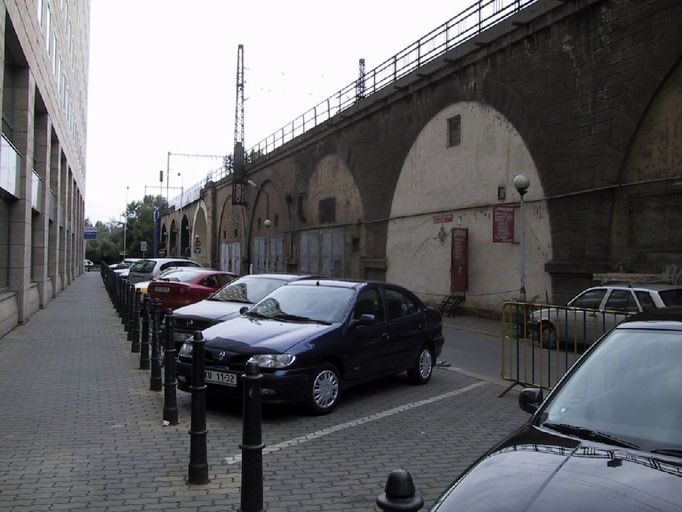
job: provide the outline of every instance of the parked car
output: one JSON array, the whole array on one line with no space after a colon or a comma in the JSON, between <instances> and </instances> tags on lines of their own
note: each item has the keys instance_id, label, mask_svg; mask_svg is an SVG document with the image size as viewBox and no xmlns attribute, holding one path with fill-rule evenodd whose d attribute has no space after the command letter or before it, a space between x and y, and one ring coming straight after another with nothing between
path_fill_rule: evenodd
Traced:
<instances>
[{"instance_id":1,"label":"parked car","mask_svg":"<svg viewBox=\"0 0 682 512\"><path fill-rule=\"evenodd\" d=\"M90 260L88 259L84 259L83 261L83 265L84 271L89 271L94 267L94 263Z\"/></svg>"},{"instance_id":2,"label":"parked car","mask_svg":"<svg viewBox=\"0 0 682 512\"><path fill-rule=\"evenodd\" d=\"M165 269L172 267L200 267L199 264L191 260L179 258L150 258L137 261L130 267L130 271L128 275L128 281L131 283L136 283L144 281L150 281L159 276Z\"/></svg>"},{"instance_id":3,"label":"parked car","mask_svg":"<svg viewBox=\"0 0 682 512\"><path fill-rule=\"evenodd\" d=\"M682 306L650 310L625 320L586 351L544 401L542 389L535 388L523 389L518 397L521 409L533 414L528 423L484 455L453 482L437 501L432 511L531 511L681 511L682 505Z\"/></svg>"},{"instance_id":4,"label":"parked car","mask_svg":"<svg viewBox=\"0 0 682 512\"><path fill-rule=\"evenodd\" d=\"M209 269L194 269L184 270L167 275L162 275L156 280L149 283L147 291L151 299L160 300L162 312L168 308L174 309L194 303L204 299L214 292L238 278L239 276L233 273Z\"/></svg>"},{"instance_id":5,"label":"parked car","mask_svg":"<svg viewBox=\"0 0 682 512\"><path fill-rule=\"evenodd\" d=\"M248 362L258 363L262 374L262 400L273 402L305 402L313 414L327 414L335 408L345 388L385 376L406 371L410 382L423 385L430 380L434 364L443 346L442 319L439 311L425 306L413 293L399 286L385 283L306 279L291 282L277 289L240 316L204 330L206 382L209 391L240 397L242 393L240 379ZM189 390L192 364L192 343L188 341L182 345L178 358L178 384L180 389Z\"/></svg>"},{"instance_id":6,"label":"parked car","mask_svg":"<svg viewBox=\"0 0 682 512\"><path fill-rule=\"evenodd\" d=\"M531 313L529 323L530 328L538 333L537 337L542 340L543 347L556 348L557 340L571 343L590 344L625 318L639 312L675 305L682 305L682 286L661 284L643 284L613 284L588 288L569 301L565 307L543 307Z\"/></svg>"},{"instance_id":7,"label":"parked car","mask_svg":"<svg viewBox=\"0 0 682 512\"><path fill-rule=\"evenodd\" d=\"M135 289L140 291L140 303L144 302L144 298L148 293L149 286L155 281L162 279L169 279L182 272L188 273L193 272L200 272L206 270L210 271L212 269L206 269L196 266L198 267L169 267L163 270L159 275L151 280L134 283Z\"/></svg>"},{"instance_id":8,"label":"parked car","mask_svg":"<svg viewBox=\"0 0 682 512\"><path fill-rule=\"evenodd\" d=\"M130 268L134 263L142 259L140 258L124 258L121 262L109 265L109 269L110 268L115 271L117 270Z\"/></svg>"},{"instance_id":9,"label":"parked car","mask_svg":"<svg viewBox=\"0 0 682 512\"><path fill-rule=\"evenodd\" d=\"M206 299L174 310L175 323L174 334L177 349L197 330L202 330L211 326L239 315L241 308L252 305L258 302L271 292L291 281L311 277L307 275L282 274L254 274L244 276L234 281L215 292Z\"/></svg>"}]
</instances>

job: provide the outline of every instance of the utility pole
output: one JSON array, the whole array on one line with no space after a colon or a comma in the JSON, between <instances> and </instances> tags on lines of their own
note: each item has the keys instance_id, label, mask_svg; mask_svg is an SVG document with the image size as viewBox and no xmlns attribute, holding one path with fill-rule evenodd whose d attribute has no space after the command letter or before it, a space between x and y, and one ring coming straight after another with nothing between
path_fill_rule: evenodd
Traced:
<instances>
[{"instance_id":1,"label":"utility pole","mask_svg":"<svg viewBox=\"0 0 682 512\"><path fill-rule=\"evenodd\" d=\"M232 205L246 205L246 179L244 145L244 55L243 44L238 45L237 72L236 91L235 123L234 132L234 172L232 182Z\"/></svg>"}]
</instances>

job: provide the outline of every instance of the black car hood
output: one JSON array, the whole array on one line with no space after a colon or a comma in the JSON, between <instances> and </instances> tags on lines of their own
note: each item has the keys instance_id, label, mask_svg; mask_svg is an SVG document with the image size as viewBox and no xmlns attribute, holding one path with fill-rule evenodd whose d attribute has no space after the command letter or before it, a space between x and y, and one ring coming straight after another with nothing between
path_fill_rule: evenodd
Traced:
<instances>
[{"instance_id":1,"label":"black car hood","mask_svg":"<svg viewBox=\"0 0 682 512\"><path fill-rule=\"evenodd\" d=\"M229 319L239 315L239 311L243 306L250 307L252 303L225 301L208 300L206 299L177 309L173 312L176 317L189 317L207 319L221 321Z\"/></svg>"},{"instance_id":2,"label":"black car hood","mask_svg":"<svg viewBox=\"0 0 682 512\"><path fill-rule=\"evenodd\" d=\"M583 441L552 433L529 425L481 459L459 478L441 497L432 511L483 511L504 510L509 512L612 511L624 512L635 511L682 511L682 459L669 457L651 457L649 453Z\"/></svg>"},{"instance_id":3,"label":"black car hood","mask_svg":"<svg viewBox=\"0 0 682 512\"><path fill-rule=\"evenodd\" d=\"M238 352L249 352L247 347L256 348L266 353L279 352L285 352L297 344L327 332L335 327L329 325L311 322L287 322L275 320L262 319L245 316L241 316L225 322L222 322L202 331L207 348L239 348Z\"/></svg>"}]
</instances>

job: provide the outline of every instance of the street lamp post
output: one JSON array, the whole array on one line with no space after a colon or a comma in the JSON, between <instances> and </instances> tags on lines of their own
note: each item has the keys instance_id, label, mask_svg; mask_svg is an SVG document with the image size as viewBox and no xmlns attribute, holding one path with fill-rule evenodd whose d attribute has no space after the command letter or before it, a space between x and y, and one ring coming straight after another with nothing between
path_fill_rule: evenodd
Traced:
<instances>
[{"instance_id":1,"label":"street lamp post","mask_svg":"<svg viewBox=\"0 0 682 512\"><path fill-rule=\"evenodd\" d=\"M526 303L525 262L525 227L524 204L524 197L530 184L530 180L525 174L519 174L513 178L513 184L520 196L520 254L519 263L520 285L520 290L522 301Z\"/></svg>"},{"instance_id":2,"label":"street lamp post","mask_svg":"<svg viewBox=\"0 0 682 512\"><path fill-rule=\"evenodd\" d=\"M126 186L125 204L124 219L124 223L123 246L123 259L125 260L126 256L127 236L127 220L128 214L127 216L128 202L128 194L129 186Z\"/></svg>"}]
</instances>

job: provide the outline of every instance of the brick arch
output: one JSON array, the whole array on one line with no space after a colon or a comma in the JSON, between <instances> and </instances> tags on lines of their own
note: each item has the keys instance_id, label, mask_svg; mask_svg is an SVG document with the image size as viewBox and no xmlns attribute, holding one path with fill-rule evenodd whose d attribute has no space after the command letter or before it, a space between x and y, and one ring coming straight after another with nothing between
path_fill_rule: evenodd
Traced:
<instances>
[{"instance_id":1,"label":"brick arch","mask_svg":"<svg viewBox=\"0 0 682 512\"><path fill-rule=\"evenodd\" d=\"M664 274L673 268L675 275L682 265L682 237L678 228L682 223L682 188L678 185L680 178L679 164L682 135L679 130L682 111L682 63L678 63L657 90L638 123L619 172L618 181L621 186L615 189L610 218L609 271L619 272Z\"/></svg>"}]
</instances>

